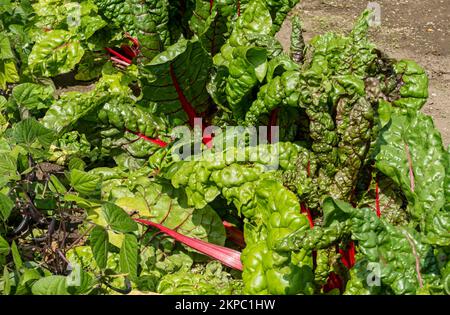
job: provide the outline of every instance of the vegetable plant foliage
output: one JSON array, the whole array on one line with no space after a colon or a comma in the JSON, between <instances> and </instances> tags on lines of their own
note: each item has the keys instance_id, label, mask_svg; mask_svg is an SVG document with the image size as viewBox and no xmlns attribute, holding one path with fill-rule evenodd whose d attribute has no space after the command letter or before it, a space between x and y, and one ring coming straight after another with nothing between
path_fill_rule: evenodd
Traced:
<instances>
[{"instance_id":1,"label":"vegetable plant foliage","mask_svg":"<svg viewBox=\"0 0 450 315\"><path fill-rule=\"evenodd\" d=\"M393 60L368 40L370 11L363 12L348 34L325 33L306 43L302 36L301 16L292 16L292 48L286 53L274 36L298 0L185 0L89 0L74 2L59 0L10 0L0 3L0 293L4 294L128 294L152 292L164 294L450 294L450 148L446 149L431 117L420 112L428 98L428 79L424 69L411 60ZM260 130L258 141L252 141L252 130ZM64 89L73 81L82 88Z\"/></svg>"}]
</instances>

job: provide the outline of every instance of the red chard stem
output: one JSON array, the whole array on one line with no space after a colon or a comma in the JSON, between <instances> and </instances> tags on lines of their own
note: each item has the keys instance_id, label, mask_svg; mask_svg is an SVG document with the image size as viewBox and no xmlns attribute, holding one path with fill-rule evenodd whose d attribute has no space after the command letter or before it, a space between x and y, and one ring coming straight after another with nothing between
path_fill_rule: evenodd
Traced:
<instances>
[{"instance_id":1,"label":"red chard stem","mask_svg":"<svg viewBox=\"0 0 450 315\"><path fill-rule=\"evenodd\" d=\"M128 65L132 64L132 61L114 50L110 48L106 47L105 49L110 53L117 57L128 64Z\"/></svg>"},{"instance_id":2,"label":"red chard stem","mask_svg":"<svg viewBox=\"0 0 450 315\"><path fill-rule=\"evenodd\" d=\"M219 261L223 264L231 268L242 271L243 267L240 258L241 253L237 251L231 249L186 236L175 231L162 225L148 220L138 219L133 219L137 222L149 226L156 228L167 235L189 247L193 248L201 253L206 255Z\"/></svg>"},{"instance_id":3,"label":"red chard stem","mask_svg":"<svg viewBox=\"0 0 450 315\"><path fill-rule=\"evenodd\" d=\"M167 146L169 144L165 142L164 141L157 138L151 138L144 135L138 132L135 132L128 129L126 129L126 131L132 133L142 139L148 142L150 142L159 146L163 148Z\"/></svg>"},{"instance_id":4,"label":"red chard stem","mask_svg":"<svg viewBox=\"0 0 450 315\"><path fill-rule=\"evenodd\" d=\"M377 179L376 181L376 186L375 188L376 192L375 190L376 196L374 197L376 197L375 201L376 205L376 213L379 218L381 215L380 201L379 194L379 187Z\"/></svg>"}]
</instances>

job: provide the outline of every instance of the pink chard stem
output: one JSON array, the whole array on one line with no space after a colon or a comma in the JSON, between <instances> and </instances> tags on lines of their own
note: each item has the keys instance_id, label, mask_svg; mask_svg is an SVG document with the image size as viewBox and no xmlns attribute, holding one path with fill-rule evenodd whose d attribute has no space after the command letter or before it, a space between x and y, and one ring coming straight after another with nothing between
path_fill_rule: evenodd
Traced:
<instances>
[{"instance_id":1,"label":"pink chard stem","mask_svg":"<svg viewBox=\"0 0 450 315\"><path fill-rule=\"evenodd\" d=\"M171 237L177 241L210 257L219 261L223 264L231 268L242 271L243 267L240 258L241 253L237 251L224 247L210 243L197 239L186 236L175 231L162 225L148 220L140 219L134 219L135 221L144 225L153 227L158 229L162 232Z\"/></svg>"},{"instance_id":2,"label":"pink chard stem","mask_svg":"<svg viewBox=\"0 0 450 315\"><path fill-rule=\"evenodd\" d=\"M135 132L128 129L126 129L126 131L132 133L142 139L146 141L154 144L159 146L163 148L167 146L169 144L165 142L164 141L157 138L151 138L144 135L138 132Z\"/></svg>"}]
</instances>

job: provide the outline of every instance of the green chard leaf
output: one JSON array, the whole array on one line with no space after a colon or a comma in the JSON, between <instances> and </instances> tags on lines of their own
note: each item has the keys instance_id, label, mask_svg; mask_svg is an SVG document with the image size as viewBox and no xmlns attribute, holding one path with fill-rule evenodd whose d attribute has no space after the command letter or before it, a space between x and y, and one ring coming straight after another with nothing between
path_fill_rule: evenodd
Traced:
<instances>
[{"instance_id":1,"label":"green chard leaf","mask_svg":"<svg viewBox=\"0 0 450 315\"><path fill-rule=\"evenodd\" d=\"M32 51L28 59L28 64L32 71L45 76L53 76L59 74L66 73L74 69L76 64L78 64L83 56L84 52L79 40L70 32L63 30L52 30L44 35L34 46Z\"/></svg>"},{"instance_id":2,"label":"green chard leaf","mask_svg":"<svg viewBox=\"0 0 450 315\"><path fill-rule=\"evenodd\" d=\"M171 124L175 126L188 122L192 127L194 123L194 118L207 109L209 105L209 97L206 88L209 78L209 73L212 62L211 57L204 49L201 43L197 40L192 40L180 39L176 44L167 47L165 51L158 55L149 63L144 66L143 71L143 75L145 79L142 90L143 98L141 102L142 106L148 107L150 101L151 111L161 116L167 116Z\"/></svg>"},{"instance_id":3,"label":"green chard leaf","mask_svg":"<svg viewBox=\"0 0 450 315\"><path fill-rule=\"evenodd\" d=\"M410 204L409 211L413 218L425 228L425 218L435 216L444 206L444 179L445 173L444 150L440 134L436 129L431 118L423 114L409 112L405 114L393 114L389 125L385 127L379 140L379 151L376 157L376 167L387 176L391 178L402 190Z\"/></svg>"}]
</instances>

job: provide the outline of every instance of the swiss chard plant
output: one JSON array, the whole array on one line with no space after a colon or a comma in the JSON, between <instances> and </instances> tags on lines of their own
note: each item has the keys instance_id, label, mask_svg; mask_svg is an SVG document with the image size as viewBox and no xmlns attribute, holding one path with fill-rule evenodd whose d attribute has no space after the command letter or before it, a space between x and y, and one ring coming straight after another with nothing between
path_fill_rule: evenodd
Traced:
<instances>
[{"instance_id":1,"label":"swiss chard plant","mask_svg":"<svg viewBox=\"0 0 450 315\"><path fill-rule=\"evenodd\" d=\"M292 16L291 51L285 52L275 35L298 0L194 0L180 1L89 0L74 2L58 0L4 1L0 7L0 286L1 294L133 294L137 293L188 294L450 294L450 149L446 149L431 117L420 112L428 98L428 79L424 69L411 60L392 60L367 39L371 12L364 11L349 34L328 33L314 37L308 44L303 38L300 15ZM253 142L252 130L266 130Z\"/></svg>"}]
</instances>

